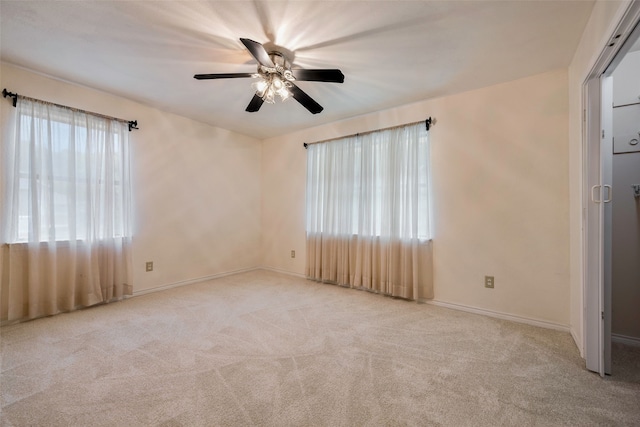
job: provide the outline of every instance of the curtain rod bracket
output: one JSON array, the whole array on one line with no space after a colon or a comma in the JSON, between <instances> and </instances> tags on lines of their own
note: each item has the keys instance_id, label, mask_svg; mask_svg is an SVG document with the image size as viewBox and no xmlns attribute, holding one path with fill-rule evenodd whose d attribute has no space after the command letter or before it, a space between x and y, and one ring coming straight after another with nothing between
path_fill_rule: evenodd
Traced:
<instances>
[{"instance_id":1,"label":"curtain rod bracket","mask_svg":"<svg viewBox=\"0 0 640 427\"><path fill-rule=\"evenodd\" d=\"M133 120L135 121L128 121L128 127L129 131L132 131L132 129L140 129L137 126L137 120Z\"/></svg>"},{"instance_id":2,"label":"curtain rod bracket","mask_svg":"<svg viewBox=\"0 0 640 427\"><path fill-rule=\"evenodd\" d=\"M303 143L304 148L307 149L308 147L308 143Z\"/></svg>"},{"instance_id":3,"label":"curtain rod bracket","mask_svg":"<svg viewBox=\"0 0 640 427\"><path fill-rule=\"evenodd\" d=\"M17 102L18 94L16 93L9 92L5 87L2 92L3 98L10 97L12 98L12 102L14 108L15 107L17 106Z\"/></svg>"},{"instance_id":4,"label":"curtain rod bracket","mask_svg":"<svg viewBox=\"0 0 640 427\"><path fill-rule=\"evenodd\" d=\"M428 118L427 118L425 122L426 126L426 130L429 131L431 126L433 122L432 123L432 118L430 117Z\"/></svg>"}]
</instances>

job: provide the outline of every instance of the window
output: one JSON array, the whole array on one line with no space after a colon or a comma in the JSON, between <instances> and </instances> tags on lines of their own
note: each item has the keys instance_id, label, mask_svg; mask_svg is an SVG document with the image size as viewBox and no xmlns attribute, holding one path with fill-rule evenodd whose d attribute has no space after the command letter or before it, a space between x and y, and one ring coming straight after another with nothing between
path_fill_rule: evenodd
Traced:
<instances>
[{"instance_id":1,"label":"window","mask_svg":"<svg viewBox=\"0 0 640 427\"><path fill-rule=\"evenodd\" d=\"M127 124L47 104L24 101L18 105L14 157L15 179L11 215L12 226L9 238L10 242L89 240L131 236L130 217L128 131Z\"/></svg>"},{"instance_id":2,"label":"window","mask_svg":"<svg viewBox=\"0 0 640 427\"><path fill-rule=\"evenodd\" d=\"M429 140L424 123L412 125L312 145L308 146L307 209L307 232L312 233L328 233L334 235L355 235L427 240L431 238L430 217Z\"/></svg>"}]
</instances>

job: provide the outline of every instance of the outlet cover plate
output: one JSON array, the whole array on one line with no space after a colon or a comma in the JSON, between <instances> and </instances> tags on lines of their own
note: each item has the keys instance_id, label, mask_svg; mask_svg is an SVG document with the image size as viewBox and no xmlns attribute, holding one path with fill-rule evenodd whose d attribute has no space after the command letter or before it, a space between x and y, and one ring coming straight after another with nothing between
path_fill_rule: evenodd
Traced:
<instances>
[{"instance_id":1,"label":"outlet cover plate","mask_svg":"<svg viewBox=\"0 0 640 427\"><path fill-rule=\"evenodd\" d=\"M486 289L487 288L494 288L494 283L495 281L494 276L485 276L485 281L484 281Z\"/></svg>"}]
</instances>

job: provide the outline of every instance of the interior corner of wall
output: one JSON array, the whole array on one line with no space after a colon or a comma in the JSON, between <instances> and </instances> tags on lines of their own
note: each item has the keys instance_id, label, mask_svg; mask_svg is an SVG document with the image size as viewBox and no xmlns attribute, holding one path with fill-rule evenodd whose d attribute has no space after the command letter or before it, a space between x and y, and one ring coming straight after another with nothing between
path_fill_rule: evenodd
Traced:
<instances>
[{"instance_id":1,"label":"interior corner of wall","mask_svg":"<svg viewBox=\"0 0 640 427\"><path fill-rule=\"evenodd\" d=\"M584 359L584 351L583 340L581 339L582 335L582 334L578 332L574 326L573 324L570 328L570 333L579 351L580 357Z\"/></svg>"}]
</instances>

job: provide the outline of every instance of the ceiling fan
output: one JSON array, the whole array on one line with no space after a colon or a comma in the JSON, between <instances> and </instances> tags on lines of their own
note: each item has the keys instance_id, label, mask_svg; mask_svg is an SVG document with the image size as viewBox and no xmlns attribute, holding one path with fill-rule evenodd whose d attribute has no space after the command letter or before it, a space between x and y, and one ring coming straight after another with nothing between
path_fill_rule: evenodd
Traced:
<instances>
[{"instance_id":1,"label":"ceiling fan","mask_svg":"<svg viewBox=\"0 0 640 427\"><path fill-rule=\"evenodd\" d=\"M320 113L324 108L297 86L293 81L310 81L340 83L344 83L344 76L339 69L291 69L291 64L288 58L281 52L276 50L268 52L261 43L241 37L241 41L258 63L257 73L232 73L210 74L197 74L193 77L199 80L253 77L256 81L252 85L256 92L246 109L247 112L257 112L264 102L274 103L277 95L283 101L291 97L295 99L313 114Z\"/></svg>"}]
</instances>

